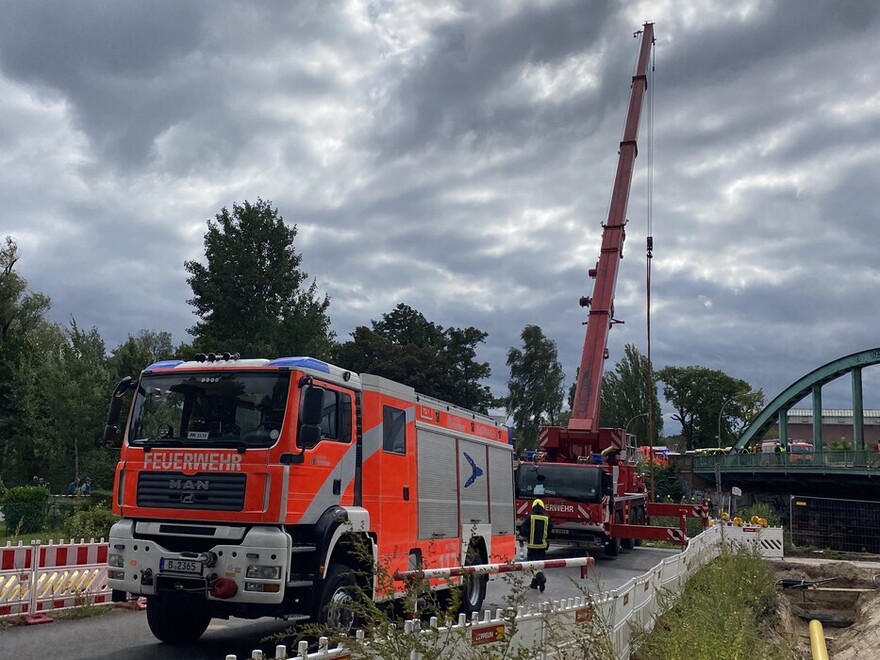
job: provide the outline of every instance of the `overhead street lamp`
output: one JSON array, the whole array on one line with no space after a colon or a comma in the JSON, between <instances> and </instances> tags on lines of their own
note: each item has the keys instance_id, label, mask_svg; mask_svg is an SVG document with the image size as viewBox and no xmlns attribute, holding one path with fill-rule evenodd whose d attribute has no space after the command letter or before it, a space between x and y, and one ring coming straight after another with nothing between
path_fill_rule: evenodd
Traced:
<instances>
[{"instance_id":1,"label":"overhead street lamp","mask_svg":"<svg viewBox=\"0 0 880 660\"><path fill-rule=\"evenodd\" d=\"M718 446L720 448L722 447L721 428L721 422L723 415L723 411L727 404L742 396L749 393L747 392L742 392L733 395L724 401L719 411L717 429L718 427L718 432L717 436Z\"/></svg>"},{"instance_id":2,"label":"overhead street lamp","mask_svg":"<svg viewBox=\"0 0 880 660\"><path fill-rule=\"evenodd\" d=\"M628 435L628 429L631 423L637 419L647 416L649 414L648 412L644 412L633 417L626 423L625 428L625 436Z\"/></svg>"},{"instance_id":3,"label":"overhead street lamp","mask_svg":"<svg viewBox=\"0 0 880 660\"><path fill-rule=\"evenodd\" d=\"M715 469L716 491L716 498L720 508L722 499L722 489L720 463L720 457L718 453L715 454ZM733 395L723 402L718 414L718 446L720 450L722 445L721 436L721 420L723 415L723 411L727 404L748 393L748 391L744 391Z\"/></svg>"}]
</instances>

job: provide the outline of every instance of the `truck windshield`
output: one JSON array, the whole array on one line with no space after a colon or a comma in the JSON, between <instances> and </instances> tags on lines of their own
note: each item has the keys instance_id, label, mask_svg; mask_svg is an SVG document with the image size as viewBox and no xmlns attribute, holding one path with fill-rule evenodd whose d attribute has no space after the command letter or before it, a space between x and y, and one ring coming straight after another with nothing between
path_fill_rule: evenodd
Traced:
<instances>
[{"instance_id":1,"label":"truck windshield","mask_svg":"<svg viewBox=\"0 0 880 660\"><path fill-rule=\"evenodd\" d=\"M133 404L133 413L128 431L128 444L138 446L203 446L244 448L271 446L279 439L283 423L290 376L290 372L225 372L211 371L202 373L193 372L147 375L142 376Z\"/></svg>"},{"instance_id":2,"label":"truck windshield","mask_svg":"<svg viewBox=\"0 0 880 660\"><path fill-rule=\"evenodd\" d=\"M517 470L516 496L525 499L539 498L543 496L564 498L569 500L589 503L601 501L601 469L597 467L548 463L522 464Z\"/></svg>"}]
</instances>

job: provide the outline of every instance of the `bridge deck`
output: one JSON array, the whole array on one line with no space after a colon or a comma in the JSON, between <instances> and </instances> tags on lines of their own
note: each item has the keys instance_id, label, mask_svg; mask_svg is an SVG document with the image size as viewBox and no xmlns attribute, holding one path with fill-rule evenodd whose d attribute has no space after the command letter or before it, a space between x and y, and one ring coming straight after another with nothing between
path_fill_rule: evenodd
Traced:
<instances>
[{"instance_id":1,"label":"bridge deck","mask_svg":"<svg viewBox=\"0 0 880 660\"><path fill-rule=\"evenodd\" d=\"M691 456L671 457L671 462L683 476L692 475L714 486L719 475L723 487L727 489L735 485L749 490L810 494L838 497L855 497L880 500L880 454L876 451L829 451L810 454L733 454L709 456Z\"/></svg>"}]
</instances>

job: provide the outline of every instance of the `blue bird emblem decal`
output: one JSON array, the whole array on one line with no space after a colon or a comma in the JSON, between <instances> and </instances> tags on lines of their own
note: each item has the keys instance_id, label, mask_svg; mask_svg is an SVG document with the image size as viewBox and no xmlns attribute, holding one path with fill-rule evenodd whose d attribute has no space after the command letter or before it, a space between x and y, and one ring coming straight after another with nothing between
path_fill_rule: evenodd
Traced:
<instances>
[{"instance_id":1,"label":"blue bird emblem decal","mask_svg":"<svg viewBox=\"0 0 880 660\"><path fill-rule=\"evenodd\" d=\"M467 488L473 484L477 478L483 474L483 470L475 464L474 460L465 452L463 452L465 458L468 462L472 469L472 473L464 485L464 488Z\"/></svg>"}]
</instances>

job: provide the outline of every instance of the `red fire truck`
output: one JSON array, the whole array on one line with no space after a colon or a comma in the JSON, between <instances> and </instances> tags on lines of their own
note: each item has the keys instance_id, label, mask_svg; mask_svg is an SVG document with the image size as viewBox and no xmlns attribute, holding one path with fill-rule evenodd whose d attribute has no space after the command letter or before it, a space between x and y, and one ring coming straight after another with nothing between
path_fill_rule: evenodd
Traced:
<instances>
[{"instance_id":1,"label":"red fire truck","mask_svg":"<svg viewBox=\"0 0 880 660\"><path fill-rule=\"evenodd\" d=\"M146 596L148 624L157 639L180 644L200 638L212 618L275 616L350 625L351 609L345 607L359 588L378 601L403 596L404 584L381 580L379 576L414 568L461 566L515 558L512 453L507 430L491 418L417 393L411 388L374 375L358 374L313 358L243 359L227 354L212 354L189 361L161 361L147 367L137 379L122 379L112 397L105 440L122 443L115 479L114 511L122 517L110 533L109 584L117 601L131 594ZM462 610L479 611L486 592L487 575L471 575L453 585L462 593ZM133 394L126 422L119 433L121 408L128 392ZM434 580L434 589L450 589L450 582Z\"/></svg>"},{"instance_id":2,"label":"red fire truck","mask_svg":"<svg viewBox=\"0 0 880 660\"><path fill-rule=\"evenodd\" d=\"M623 428L598 428L603 363L608 356L607 341L610 328L614 322L614 295L625 235L626 214L637 146L640 115L646 90L650 50L653 44L653 23L646 23L641 32L641 41L619 156L607 221L603 224L602 243L598 263L588 273L595 280L592 296L580 298L581 305L590 309L571 415L567 428L547 427L540 430L540 449L518 467L516 480L517 516L527 515L532 499L540 497L554 525L550 537L555 543L579 546L601 545L608 556L617 556L621 547L632 548L641 538L683 542L686 538L683 521L679 528L648 526L649 515L708 516L704 506L672 505L649 502L644 479L638 475L636 450ZM649 260L653 246L650 235L647 244Z\"/></svg>"}]
</instances>

